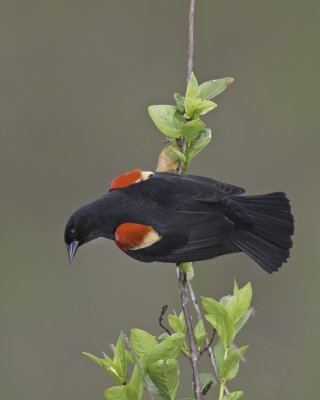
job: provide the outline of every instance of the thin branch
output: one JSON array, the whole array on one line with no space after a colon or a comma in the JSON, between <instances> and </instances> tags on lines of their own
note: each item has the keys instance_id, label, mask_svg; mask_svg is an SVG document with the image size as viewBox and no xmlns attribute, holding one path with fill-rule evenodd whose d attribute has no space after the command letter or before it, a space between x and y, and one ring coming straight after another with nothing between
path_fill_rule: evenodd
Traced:
<instances>
[{"instance_id":1,"label":"thin branch","mask_svg":"<svg viewBox=\"0 0 320 400\"><path fill-rule=\"evenodd\" d=\"M187 283L188 281L186 272L181 269L177 266L178 273L179 291L184 317L187 327L187 334L190 346L190 361L192 369L193 382L194 394L196 400L201 400L200 376L199 369L199 354L194 334L194 330L193 326L190 312L188 304L189 300Z\"/></svg>"},{"instance_id":2,"label":"thin branch","mask_svg":"<svg viewBox=\"0 0 320 400\"><path fill-rule=\"evenodd\" d=\"M195 4L195 0L190 0L189 15L189 32L188 49L187 72L187 82L189 82L192 73L193 67L194 42L194 18ZM186 150L186 139L181 137L180 142L180 150L182 154L185 154ZM181 174L183 166L183 163L180 161L178 165L177 172L179 174Z\"/></svg>"},{"instance_id":3,"label":"thin branch","mask_svg":"<svg viewBox=\"0 0 320 400\"><path fill-rule=\"evenodd\" d=\"M188 305L189 298L188 293L188 280L186 272L181 270L178 265L179 291L184 317L187 327L187 334L190 346L190 355L189 359L192 367L193 383L194 395L196 400L201 400L200 374L199 369L199 352L196 343L192 321ZM187 74L187 82L189 82L192 73L193 65L194 32L194 18L195 0L190 0L189 17L189 42L188 51ZM180 144L180 151L184 154L186 150L186 141L183 137ZM181 174L183 166L181 161L177 170L177 174Z\"/></svg>"},{"instance_id":4,"label":"thin branch","mask_svg":"<svg viewBox=\"0 0 320 400\"><path fill-rule=\"evenodd\" d=\"M149 388L148 384L143 368L140 363L135 353L132 348L130 341L127 335L125 334L123 335L124 339L124 340L128 349L132 355L140 371L144 384L145 387L148 392L151 399L151 400L155 400L154 399L153 395Z\"/></svg>"},{"instance_id":5,"label":"thin branch","mask_svg":"<svg viewBox=\"0 0 320 400\"><path fill-rule=\"evenodd\" d=\"M164 326L163 323L163 318L167 310L168 306L169 305L164 305L162 308L161 313L159 317L159 324L161 328L165 330L166 334L167 332L169 336L170 335L172 334L169 329Z\"/></svg>"},{"instance_id":6,"label":"thin branch","mask_svg":"<svg viewBox=\"0 0 320 400\"><path fill-rule=\"evenodd\" d=\"M189 19L189 45L188 52L187 73L187 81L189 81L192 73L193 67L193 62L194 42L194 16L195 4L195 0L190 0Z\"/></svg>"},{"instance_id":7,"label":"thin branch","mask_svg":"<svg viewBox=\"0 0 320 400\"><path fill-rule=\"evenodd\" d=\"M199 320L203 322L203 318L196 298L190 282L187 278L186 271L181 270L178 265L179 287L179 291L184 317L187 327L187 334L190 346L190 354L189 358L192 367L193 383L195 398L197 400L201 400L200 378L199 369L199 361L200 355L207 351L214 371L219 381L221 381L211 346L215 335L215 331L210 340L207 336L206 339L206 346L199 354L195 339L193 326L191 316L188 305L189 295L192 301ZM187 73L187 82L189 82L193 69L194 37L194 22L195 0L190 0L189 17L189 33L188 50ZM186 151L186 142L185 138L179 138L177 141L181 151L184 155ZM177 167L176 174L182 174L183 164L180 160ZM159 320L160 326L167 331L167 330L162 324L162 318L165 311L161 313ZM210 388L210 384L208 387L204 389L205 395ZM224 390L225 393L229 394L229 391L225 385Z\"/></svg>"},{"instance_id":8,"label":"thin branch","mask_svg":"<svg viewBox=\"0 0 320 400\"><path fill-rule=\"evenodd\" d=\"M188 281L186 272L177 267L178 275L179 291L184 317L187 327L187 334L190 346L190 356L188 357L191 363L193 380L194 395L196 400L201 400L200 376L199 369L199 352L196 344L191 316L188 305L189 300L187 283ZM187 74L187 81L189 81L192 73L193 63L194 30L194 18L195 0L190 0L189 17L189 44L188 51ZM184 154L186 150L186 142L185 137L177 140L181 152ZM183 166L183 162L179 162L176 173L181 174ZM161 314L159 321L159 323L162 316Z\"/></svg>"},{"instance_id":9,"label":"thin branch","mask_svg":"<svg viewBox=\"0 0 320 400\"><path fill-rule=\"evenodd\" d=\"M199 321L201 320L204 325L204 322L200 308L197 299L195 295L190 281L187 282L188 286L188 291ZM219 381L221 380L219 374L212 349L210 343L210 341L208 337L206 337L206 343L209 359L215 373ZM226 385L224 389L226 394L230 393Z\"/></svg>"}]
</instances>

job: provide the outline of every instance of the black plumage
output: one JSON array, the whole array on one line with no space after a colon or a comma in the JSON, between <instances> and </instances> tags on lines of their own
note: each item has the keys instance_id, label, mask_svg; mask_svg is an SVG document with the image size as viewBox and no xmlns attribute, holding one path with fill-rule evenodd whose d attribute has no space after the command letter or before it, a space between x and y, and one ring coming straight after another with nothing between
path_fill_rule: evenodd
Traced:
<instances>
[{"instance_id":1,"label":"black plumage","mask_svg":"<svg viewBox=\"0 0 320 400\"><path fill-rule=\"evenodd\" d=\"M70 247L72 243L77 242L73 255L77 247L97 237L106 237L114 240L117 227L128 222L151 226L160 236L159 240L149 246L133 250L129 248L125 250L126 254L138 260L145 262L157 261L161 262L178 263L186 261L198 261L210 259L221 255L243 251L269 273L276 272L289 256L289 250L292 246L293 222L289 202L284 193L280 192L256 196L242 196L244 190L239 187L219 182L208 178L189 175L179 175L167 173L154 173L150 178L123 188L112 190L101 198L81 208L70 217L65 232L65 242Z\"/></svg>"}]
</instances>

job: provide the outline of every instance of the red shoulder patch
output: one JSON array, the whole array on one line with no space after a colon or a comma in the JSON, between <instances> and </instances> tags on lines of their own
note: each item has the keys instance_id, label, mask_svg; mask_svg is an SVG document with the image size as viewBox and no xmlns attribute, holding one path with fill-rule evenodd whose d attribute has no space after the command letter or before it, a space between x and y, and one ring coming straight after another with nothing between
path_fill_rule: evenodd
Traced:
<instances>
[{"instance_id":1,"label":"red shoulder patch","mask_svg":"<svg viewBox=\"0 0 320 400\"><path fill-rule=\"evenodd\" d=\"M160 235L153 229L153 227L135 223L126 223L119 225L115 232L115 241L118 247L124 251L129 250L136 250L144 248L150 246L161 239Z\"/></svg>"},{"instance_id":2,"label":"red shoulder patch","mask_svg":"<svg viewBox=\"0 0 320 400\"><path fill-rule=\"evenodd\" d=\"M110 190L122 188L138 182L142 179L142 170L138 168L133 170L132 170L121 175L113 179L110 184L109 187Z\"/></svg>"},{"instance_id":3,"label":"red shoulder patch","mask_svg":"<svg viewBox=\"0 0 320 400\"><path fill-rule=\"evenodd\" d=\"M153 172L149 171L142 171L142 170L138 168L133 170L132 170L121 175L117 177L112 180L109 186L109 190L117 189L126 187L132 184L137 183L141 181L146 180L151 176L153 175Z\"/></svg>"}]
</instances>

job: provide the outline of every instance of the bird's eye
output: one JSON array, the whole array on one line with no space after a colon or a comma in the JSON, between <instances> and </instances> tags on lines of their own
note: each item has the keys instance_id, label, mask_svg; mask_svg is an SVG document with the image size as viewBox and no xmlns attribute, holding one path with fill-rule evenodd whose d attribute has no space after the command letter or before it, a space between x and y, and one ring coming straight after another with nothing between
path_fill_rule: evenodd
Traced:
<instances>
[{"instance_id":1,"label":"bird's eye","mask_svg":"<svg viewBox=\"0 0 320 400\"><path fill-rule=\"evenodd\" d=\"M75 229L70 229L69 234L71 238L74 238L76 236L76 232Z\"/></svg>"}]
</instances>

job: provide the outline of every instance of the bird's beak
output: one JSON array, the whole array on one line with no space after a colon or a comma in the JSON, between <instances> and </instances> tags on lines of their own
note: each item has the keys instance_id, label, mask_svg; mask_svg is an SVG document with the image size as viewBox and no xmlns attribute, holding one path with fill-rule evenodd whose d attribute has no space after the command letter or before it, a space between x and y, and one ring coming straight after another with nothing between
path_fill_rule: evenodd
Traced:
<instances>
[{"instance_id":1,"label":"bird's beak","mask_svg":"<svg viewBox=\"0 0 320 400\"><path fill-rule=\"evenodd\" d=\"M73 242L68 245L67 246L68 255L69 261L71 264L72 262L76 252L79 245L79 241L75 240Z\"/></svg>"}]
</instances>

